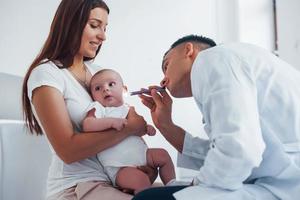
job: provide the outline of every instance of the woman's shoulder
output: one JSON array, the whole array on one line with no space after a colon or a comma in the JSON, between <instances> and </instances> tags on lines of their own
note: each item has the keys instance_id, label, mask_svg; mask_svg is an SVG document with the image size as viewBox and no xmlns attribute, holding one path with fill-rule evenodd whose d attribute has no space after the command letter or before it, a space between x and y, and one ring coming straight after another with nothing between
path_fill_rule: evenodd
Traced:
<instances>
[{"instance_id":1,"label":"woman's shoulder","mask_svg":"<svg viewBox=\"0 0 300 200\"><path fill-rule=\"evenodd\" d=\"M60 83L64 82L65 78L63 70L64 70L55 65L53 62L49 61L47 62L45 62L39 65L35 68L33 70L30 75L29 80L37 80L41 81L42 80L46 81L49 80L54 81Z\"/></svg>"},{"instance_id":2,"label":"woman's shoulder","mask_svg":"<svg viewBox=\"0 0 300 200\"><path fill-rule=\"evenodd\" d=\"M59 68L53 63L49 61L39 65L35 68L34 68L29 77L27 84L29 92L30 93L36 88L44 85L51 86L56 88L60 91L62 92L64 91L65 83L65 79L63 74L63 70ZM31 98L31 95L28 96Z\"/></svg>"},{"instance_id":3,"label":"woman's shoulder","mask_svg":"<svg viewBox=\"0 0 300 200\"><path fill-rule=\"evenodd\" d=\"M36 73L41 74L47 73L51 74L56 75L62 74L62 69L61 69L57 66L51 61L46 61L48 62L44 62L38 65L38 66L33 69L32 73Z\"/></svg>"}]
</instances>

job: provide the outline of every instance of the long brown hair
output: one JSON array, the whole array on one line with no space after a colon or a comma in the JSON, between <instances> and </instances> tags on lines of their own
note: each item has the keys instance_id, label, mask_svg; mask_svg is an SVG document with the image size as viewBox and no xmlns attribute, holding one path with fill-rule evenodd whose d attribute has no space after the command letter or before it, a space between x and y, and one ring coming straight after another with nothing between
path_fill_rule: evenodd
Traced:
<instances>
[{"instance_id":1,"label":"long brown hair","mask_svg":"<svg viewBox=\"0 0 300 200\"><path fill-rule=\"evenodd\" d=\"M97 7L104 8L109 14L109 9L105 2L101 0L62 0L57 10L51 25L50 31L47 39L41 51L31 64L24 78L22 92L22 99L24 119L31 133L36 132L37 135L43 135L42 130L33 113L28 95L27 83L32 70L41 64L50 61L58 63L57 67L62 68L68 68L73 64L73 60L80 47L82 34L88 20L89 16L91 10ZM92 60L93 58L84 57L84 60ZM96 52L97 56L101 46L100 45Z\"/></svg>"}]
</instances>

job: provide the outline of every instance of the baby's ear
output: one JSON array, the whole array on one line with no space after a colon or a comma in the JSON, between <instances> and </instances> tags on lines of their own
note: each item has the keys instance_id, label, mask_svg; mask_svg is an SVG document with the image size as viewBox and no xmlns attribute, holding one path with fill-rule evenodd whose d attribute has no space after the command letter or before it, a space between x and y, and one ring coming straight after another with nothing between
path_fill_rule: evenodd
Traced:
<instances>
[{"instance_id":1,"label":"baby's ear","mask_svg":"<svg viewBox=\"0 0 300 200\"><path fill-rule=\"evenodd\" d=\"M123 88L123 92L128 92L127 86L124 85Z\"/></svg>"}]
</instances>

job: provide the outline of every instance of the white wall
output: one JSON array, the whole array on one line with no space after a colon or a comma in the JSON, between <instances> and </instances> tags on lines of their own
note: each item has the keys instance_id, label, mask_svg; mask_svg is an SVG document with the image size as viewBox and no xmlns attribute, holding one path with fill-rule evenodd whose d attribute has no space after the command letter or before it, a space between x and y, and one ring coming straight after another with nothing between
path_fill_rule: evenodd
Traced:
<instances>
[{"instance_id":1,"label":"white wall","mask_svg":"<svg viewBox=\"0 0 300 200\"><path fill-rule=\"evenodd\" d=\"M18 75L24 75L27 69L41 48L48 34L50 27L50 25L56 9L60 1L58 0L50 0L46 1L34 0L18 1L0 0L0 25L1 29L0 34L0 57L1 59L0 72L5 72Z\"/></svg>"},{"instance_id":2,"label":"white wall","mask_svg":"<svg viewBox=\"0 0 300 200\"><path fill-rule=\"evenodd\" d=\"M291 64L295 67L300 70L300 11L300 0L276 0L277 7L278 35L278 52L279 56Z\"/></svg>"},{"instance_id":3,"label":"white wall","mask_svg":"<svg viewBox=\"0 0 300 200\"><path fill-rule=\"evenodd\" d=\"M215 30L216 36L216 40L220 43L224 43L235 42L239 40L239 34L240 34L239 30L238 1L240 0L215 0L211 2L215 3L214 4L215 14L215 21L214 23L216 28Z\"/></svg>"},{"instance_id":4,"label":"white wall","mask_svg":"<svg viewBox=\"0 0 300 200\"><path fill-rule=\"evenodd\" d=\"M265 48L269 50L269 51L273 51L275 42L274 39L274 23L273 19L272 0L238 0L238 17L239 23L238 21L239 31L239 41L244 42L252 43Z\"/></svg>"},{"instance_id":5,"label":"white wall","mask_svg":"<svg viewBox=\"0 0 300 200\"><path fill-rule=\"evenodd\" d=\"M219 43L238 42L245 42L255 44L272 51L274 50L274 28L273 19L272 4L272 0L214 0L215 13L216 35L216 39Z\"/></svg>"},{"instance_id":6,"label":"white wall","mask_svg":"<svg viewBox=\"0 0 300 200\"><path fill-rule=\"evenodd\" d=\"M245 42L249 42L263 47L271 51L275 51L275 31L273 7L273 0L234 0L237 1L238 7L237 11L238 13L238 41ZM276 19L277 21L277 37L278 51L274 52L282 59L289 63L296 68L300 70L300 11L300 0L275 0L277 13Z\"/></svg>"}]
</instances>

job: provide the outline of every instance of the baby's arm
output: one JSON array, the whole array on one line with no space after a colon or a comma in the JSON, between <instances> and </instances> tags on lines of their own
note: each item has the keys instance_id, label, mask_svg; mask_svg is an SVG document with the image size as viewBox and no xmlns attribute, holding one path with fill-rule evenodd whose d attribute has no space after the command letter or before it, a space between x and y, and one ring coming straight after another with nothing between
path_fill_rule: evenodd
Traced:
<instances>
[{"instance_id":1,"label":"baby's arm","mask_svg":"<svg viewBox=\"0 0 300 200\"><path fill-rule=\"evenodd\" d=\"M98 131L102 131L111 128L113 128L119 131L120 130L126 125L127 121L126 119L118 118L96 118L95 115L95 108L91 109L93 110L90 110L85 118L82 123L83 131L85 132Z\"/></svg>"}]
</instances>

